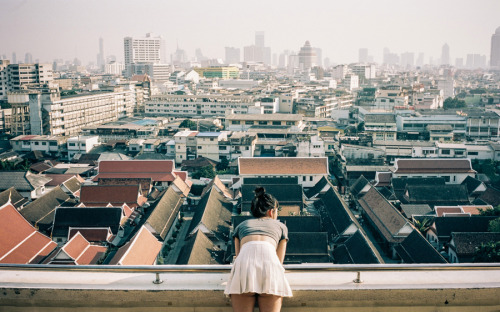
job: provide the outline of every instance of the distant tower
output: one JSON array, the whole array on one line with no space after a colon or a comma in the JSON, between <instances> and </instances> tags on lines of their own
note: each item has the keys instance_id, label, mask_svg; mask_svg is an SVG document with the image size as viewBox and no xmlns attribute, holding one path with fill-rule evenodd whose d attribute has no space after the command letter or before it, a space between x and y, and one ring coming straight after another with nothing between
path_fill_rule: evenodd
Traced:
<instances>
[{"instance_id":1,"label":"distant tower","mask_svg":"<svg viewBox=\"0 0 500 312\"><path fill-rule=\"evenodd\" d=\"M309 69L315 65L316 59L316 52L314 48L312 48L309 41L306 41L304 46L300 48L299 55L299 66L300 68L305 70Z\"/></svg>"},{"instance_id":2,"label":"distant tower","mask_svg":"<svg viewBox=\"0 0 500 312\"><path fill-rule=\"evenodd\" d=\"M229 47L225 47L225 63L228 64L236 64L240 62L240 50L239 48Z\"/></svg>"},{"instance_id":3,"label":"distant tower","mask_svg":"<svg viewBox=\"0 0 500 312\"><path fill-rule=\"evenodd\" d=\"M264 31L256 31L255 34L255 46L262 48L265 47L265 35Z\"/></svg>"},{"instance_id":4,"label":"distant tower","mask_svg":"<svg viewBox=\"0 0 500 312\"><path fill-rule=\"evenodd\" d=\"M104 42L102 37L100 38L99 39L99 53L97 57L97 66L102 69L103 68L105 64L104 49Z\"/></svg>"},{"instance_id":5,"label":"distant tower","mask_svg":"<svg viewBox=\"0 0 500 312\"><path fill-rule=\"evenodd\" d=\"M359 51L359 60L358 58L359 63L364 63L368 62L368 49L366 48L360 48Z\"/></svg>"},{"instance_id":6,"label":"distant tower","mask_svg":"<svg viewBox=\"0 0 500 312\"><path fill-rule=\"evenodd\" d=\"M32 54L28 52L28 53L25 54L25 64L32 64L33 62Z\"/></svg>"},{"instance_id":7,"label":"distant tower","mask_svg":"<svg viewBox=\"0 0 500 312\"><path fill-rule=\"evenodd\" d=\"M12 60L11 64L17 64L17 57L15 52L13 52L12 55Z\"/></svg>"},{"instance_id":8,"label":"distant tower","mask_svg":"<svg viewBox=\"0 0 500 312\"><path fill-rule=\"evenodd\" d=\"M495 34L492 35L491 44L490 67L497 69L500 69L500 28L499 26L496 30Z\"/></svg>"},{"instance_id":9,"label":"distant tower","mask_svg":"<svg viewBox=\"0 0 500 312\"><path fill-rule=\"evenodd\" d=\"M449 65L450 63L450 59L449 48L448 44L445 43L442 48L441 60L441 64L444 65Z\"/></svg>"}]
</instances>

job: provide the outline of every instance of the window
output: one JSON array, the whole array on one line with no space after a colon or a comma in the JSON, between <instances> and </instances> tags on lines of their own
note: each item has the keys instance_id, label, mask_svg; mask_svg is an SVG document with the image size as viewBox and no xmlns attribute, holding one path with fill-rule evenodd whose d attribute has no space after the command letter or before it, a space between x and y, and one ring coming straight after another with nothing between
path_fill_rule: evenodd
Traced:
<instances>
[{"instance_id":1,"label":"window","mask_svg":"<svg viewBox=\"0 0 500 312\"><path fill-rule=\"evenodd\" d=\"M34 145L39 145L39 142L34 142Z\"/></svg>"},{"instance_id":2,"label":"window","mask_svg":"<svg viewBox=\"0 0 500 312\"><path fill-rule=\"evenodd\" d=\"M445 181L446 182L450 182L450 176L443 176L443 177Z\"/></svg>"},{"instance_id":3,"label":"window","mask_svg":"<svg viewBox=\"0 0 500 312\"><path fill-rule=\"evenodd\" d=\"M449 150L442 150L441 153L443 155L450 155L451 151Z\"/></svg>"},{"instance_id":4,"label":"window","mask_svg":"<svg viewBox=\"0 0 500 312\"><path fill-rule=\"evenodd\" d=\"M308 177L310 178L309 181L313 181L313 176Z\"/></svg>"},{"instance_id":5,"label":"window","mask_svg":"<svg viewBox=\"0 0 500 312\"><path fill-rule=\"evenodd\" d=\"M46 142L42 142L42 146L43 144L44 146L48 144Z\"/></svg>"},{"instance_id":6,"label":"window","mask_svg":"<svg viewBox=\"0 0 500 312\"><path fill-rule=\"evenodd\" d=\"M478 152L468 152L468 155L471 156L477 156L478 154Z\"/></svg>"},{"instance_id":7,"label":"window","mask_svg":"<svg viewBox=\"0 0 500 312\"><path fill-rule=\"evenodd\" d=\"M281 121L273 121L272 124L275 125L281 125Z\"/></svg>"},{"instance_id":8,"label":"window","mask_svg":"<svg viewBox=\"0 0 500 312\"><path fill-rule=\"evenodd\" d=\"M74 143L68 143L70 144L68 145L73 147L77 145Z\"/></svg>"},{"instance_id":9,"label":"window","mask_svg":"<svg viewBox=\"0 0 500 312\"><path fill-rule=\"evenodd\" d=\"M239 125L240 123L240 121L238 120L235 120L231 121L231 124L235 125Z\"/></svg>"},{"instance_id":10,"label":"window","mask_svg":"<svg viewBox=\"0 0 500 312\"><path fill-rule=\"evenodd\" d=\"M202 149L202 146L199 146L197 147L199 151L200 150Z\"/></svg>"},{"instance_id":11,"label":"window","mask_svg":"<svg viewBox=\"0 0 500 312\"><path fill-rule=\"evenodd\" d=\"M49 142L49 146L57 146L57 142Z\"/></svg>"},{"instance_id":12,"label":"window","mask_svg":"<svg viewBox=\"0 0 500 312\"><path fill-rule=\"evenodd\" d=\"M302 179L304 181L306 181L306 176L303 176Z\"/></svg>"},{"instance_id":13,"label":"window","mask_svg":"<svg viewBox=\"0 0 500 312\"><path fill-rule=\"evenodd\" d=\"M178 144L177 149L180 149L182 147L179 145Z\"/></svg>"},{"instance_id":14,"label":"window","mask_svg":"<svg viewBox=\"0 0 500 312\"><path fill-rule=\"evenodd\" d=\"M259 121L259 125L267 125L267 121Z\"/></svg>"},{"instance_id":15,"label":"window","mask_svg":"<svg viewBox=\"0 0 500 312\"><path fill-rule=\"evenodd\" d=\"M245 124L248 125L253 125L254 124L253 121L245 121Z\"/></svg>"}]
</instances>

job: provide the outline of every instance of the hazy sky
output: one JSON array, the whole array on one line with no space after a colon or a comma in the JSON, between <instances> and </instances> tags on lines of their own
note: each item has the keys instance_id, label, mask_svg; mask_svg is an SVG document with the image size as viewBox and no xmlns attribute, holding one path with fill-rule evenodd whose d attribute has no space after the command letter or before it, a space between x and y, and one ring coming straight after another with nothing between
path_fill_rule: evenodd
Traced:
<instances>
[{"instance_id":1,"label":"hazy sky","mask_svg":"<svg viewBox=\"0 0 500 312\"><path fill-rule=\"evenodd\" d=\"M15 51L19 60L24 60L25 52L31 52L34 59L51 62L58 57L67 60L77 57L85 63L95 62L99 47L99 36L104 39L105 55L112 54L123 61L123 38L127 36L144 36L148 31L163 36L166 40L168 56L174 51L177 44L192 58L196 48L201 48L204 56L224 58L224 46L242 47L254 43L255 31L265 30L265 44L272 48L272 53L282 53L285 49L298 51L307 39L312 46L322 48L324 57L329 57L332 63L357 62L359 48L366 47L377 62L381 61L384 46L394 53L411 52L425 52L425 60L440 57L443 44L448 42L452 63L458 57L464 57L470 53L486 54L489 61L491 36L500 25L500 0L321 0L253 0L249 1L227 0L72 0L0 0L0 56L5 54L9 60Z\"/></svg>"}]
</instances>

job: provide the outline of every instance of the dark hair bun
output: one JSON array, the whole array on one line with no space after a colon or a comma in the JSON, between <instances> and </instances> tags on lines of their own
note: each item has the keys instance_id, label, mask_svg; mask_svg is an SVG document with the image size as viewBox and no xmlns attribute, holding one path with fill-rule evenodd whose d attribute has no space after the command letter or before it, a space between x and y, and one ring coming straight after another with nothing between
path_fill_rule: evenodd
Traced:
<instances>
[{"instance_id":1,"label":"dark hair bun","mask_svg":"<svg viewBox=\"0 0 500 312\"><path fill-rule=\"evenodd\" d=\"M255 196L261 198L265 195L265 188L263 187L256 187L254 191L255 192Z\"/></svg>"}]
</instances>

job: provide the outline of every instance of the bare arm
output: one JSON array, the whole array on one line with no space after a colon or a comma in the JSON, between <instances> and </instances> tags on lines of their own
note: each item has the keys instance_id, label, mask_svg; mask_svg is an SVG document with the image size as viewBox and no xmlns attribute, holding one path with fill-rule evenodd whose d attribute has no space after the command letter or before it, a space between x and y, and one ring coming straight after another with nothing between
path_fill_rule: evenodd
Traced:
<instances>
[{"instance_id":1,"label":"bare arm","mask_svg":"<svg viewBox=\"0 0 500 312\"><path fill-rule=\"evenodd\" d=\"M239 238L235 237L234 239L235 251L235 256L237 257L239 255L240 249L240 242Z\"/></svg>"},{"instance_id":2,"label":"bare arm","mask_svg":"<svg viewBox=\"0 0 500 312\"><path fill-rule=\"evenodd\" d=\"M281 263L282 264L283 264L286 250L287 240L285 239L281 239L283 240L279 241L276 252L277 252L277 255Z\"/></svg>"}]
</instances>

